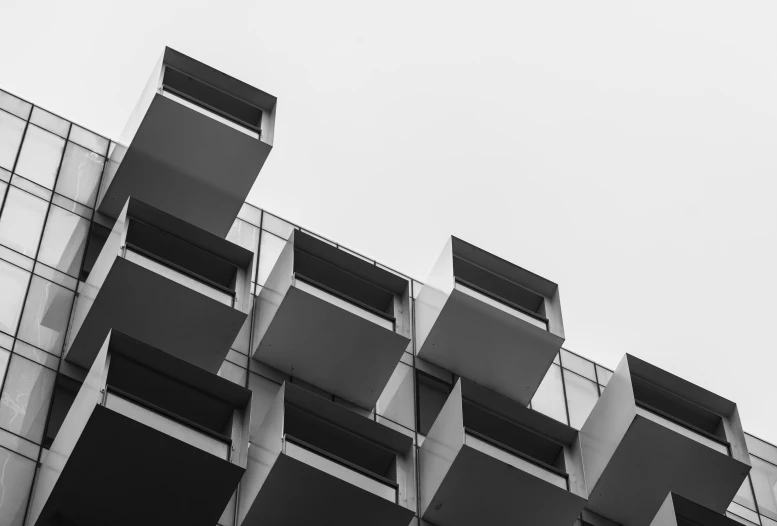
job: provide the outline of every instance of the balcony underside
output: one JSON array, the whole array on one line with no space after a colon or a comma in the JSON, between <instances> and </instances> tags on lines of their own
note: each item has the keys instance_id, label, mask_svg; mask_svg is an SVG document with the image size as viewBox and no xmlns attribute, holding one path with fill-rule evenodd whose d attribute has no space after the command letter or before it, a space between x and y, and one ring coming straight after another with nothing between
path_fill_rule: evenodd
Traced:
<instances>
[{"instance_id":1,"label":"balcony underside","mask_svg":"<svg viewBox=\"0 0 777 526\"><path fill-rule=\"evenodd\" d=\"M637 415L589 496L588 508L625 526L649 526L670 491L678 493L691 500L718 513L724 513L747 475L750 466Z\"/></svg>"},{"instance_id":2,"label":"balcony underside","mask_svg":"<svg viewBox=\"0 0 777 526\"><path fill-rule=\"evenodd\" d=\"M285 455L281 454L263 484L242 524L246 526L269 524L276 526L324 525L353 526L407 526L413 516L413 512L367 491Z\"/></svg>"},{"instance_id":3,"label":"balcony underside","mask_svg":"<svg viewBox=\"0 0 777 526\"><path fill-rule=\"evenodd\" d=\"M94 410L37 521L36 526L56 526L76 524L80 526L121 526L185 524L191 526L211 526L217 522L242 476L244 469L98 405Z\"/></svg>"},{"instance_id":4,"label":"balcony underside","mask_svg":"<svg viewBox=\"0 0 777 526\"><path fill-rule=\"evenodd\" d=\"M282 302L257 348L253 358L312 384L328 392L368 409L373 408L409 343L409 339L403 336L301 290L291 287Z\"/></svg>"},{"instance_id":5,"label":"balcony underside","mask_svg":"<svg viewBox=\"0 0 777 526\"><path fill-rule=\"evenodd\" d=\"M98 211L116 219L129 195L221 237L227 234L270 152L270 146L180 104L156 94L99 205Z\"/></svg>"},{"instance_id":6,"label":"balcony underside","mask_svg":"<svg viewBox=\"0 0 777 526\"><path fill-rule=\"evenodd\" d=\"M548 331L540 328L457 290L453 290L418 354L422 358L523 404L528 404L548 371L564 340Z\"/></svg>"},{"instance_id":7,"label":"balcony underside","mask_svg":"<svg viewBox=\"0 0 777 526\"><path fill-rule=\"evenodd\" d=\"M423 513L423 518L439 526L469 526L475 524L487 524L491 526L509 525L546 526L550 524L560 526L572 526L585 503L585 499L469 447L465 445L461 449L427 508Z\"/></svg>"},{"instance_id":8,"label":"balcony underside","mask_svg":"<svg viewBox=\"0 0 777 526\"><path fill-rule=\"evenodd\" d=\"M213 373L218 372L247 315L233 308L170 280L140 266L117 257L111 268L66 356L68 360L88 370L109 332L114 329Z\"/></svg>"}]
</instances>

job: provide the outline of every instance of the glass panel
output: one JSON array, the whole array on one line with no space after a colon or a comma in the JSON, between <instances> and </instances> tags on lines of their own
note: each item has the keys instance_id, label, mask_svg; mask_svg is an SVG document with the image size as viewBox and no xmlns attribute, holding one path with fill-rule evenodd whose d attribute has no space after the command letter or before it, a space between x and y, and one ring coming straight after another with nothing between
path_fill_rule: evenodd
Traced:
<instances>
[{"instance_id":1,"label":"glass panel","mask_svg":"<svg viewBox=\"0 0 777 526\"><path fill-rule=\"evenodd\" d=\"M247 379L247 370L240 367L228 361L224 361L221 366L217 374L217 375L238 385L245 386Z\"/></svg>"},{"instance_id":2,"label":"glass panel","mask_svg":"<svg viewBox=\"0 0 777 526\"><path fill-rule=\"evenodd\" d=\"M750 483L749 475L742 484L733 500L739 504L748 508L752 510L756 510L755 500L753 494Z\"/></svg>"},{"instance_id":3,"label":"glass panel","mask_svg":"<svg viewBox=\"0 0 777 526\"><path fill-rule=\"evenodd\" d=\"M188 288L231 307L233 303L233 297L226 293L169 267L135 252L128 247L125 254L126 260L137 264Z\"/></svg>"},{"instance_id":4,"label":"glass panel","mask_svg":"<svg viewBox=\"0 0 777 526\"><path fill-rule=\"evenodd\" d=\"M258 278L257 283L263 286L271 272L273 267L286 243L286 241L274 235L264 231L261 237L261 243L259 259Z\"/></svg>"},{"instance_id":5,"label":"glass panel","mask_svg":"<svg viewBox=\"0 0 777 526\"><path fill-rule=\"evenodd\" d=\"M9 112L25 120L29 118L32 107L30 103L24 101L10 94L0 90L0 108Z\"/></svg>"},{"instance_id":6,"label":"glass panel","mask_svg":"<svg viewBox=\"0 0 777 526\"><path fill-rule=\"evenodd\" d=\"M5 112L0 112L0 167L4 168L8 170L13 170L17 154L24 130L25 122L18 118Z\"/></svg>"},{"instance_id":7,"label":"glass panel","mask_svg":"<svg viewBox=\"0 0 777 526\"><path fill-rule=\"evenodd\" d=\"M777 447L771 444L749 434L745 434L745 438L749 453L773 464L777 465Z\"/></svg>"},{"instance_id":8,"label":"glass panel","mask_svg":"<svg viewBox=\"0 0 777 526\"><path fill-rule=\"evenodd\" d=\"M343 465L293 442L286 436L284 448L286 455L351 484L392 502L396 502L396 488L383 483L375 479Z\"/></svg>"},{"instance_id":9,"label":"glass panel","mask_svg":"<svg viewBox=\"0 0 777 526\"><path fill-rule=\"evenodd\" d=\"M751 455L751 459L752 469L750 473L760 513L774 520L777 520L777 466Z\"/></svg>"},{"instance_id":10,"label":"glass panel","mask_svg":"<svg viewBox=\"0 0 777 526\"><path fill-rule=\"evenodd\" d=\"M470 434L466 432L465 437L465 444L500 461L552 484L565 490L567 489L567 479L560 475L528 461L507 451Z\"/></svg>"},{"instance_id":11,"label":"glass panel","mask_svg":"<svg viewBox=\"0 0 777 526\"><path fill-rule=\"evenodd\" d=\"M414 393L413 370L409 365L400 362L396 368L379 399L376 406L377 413L410 429L414 429L415 418L414 417Z\"/></svg>"},{"instance_id":12,"label":"glass panel","mask_svg":"<svg viewBox=\"0 0 777 526\"><path fill-rule=\"evenodd\" d=\"M532 409L566 424L568 424L562 379L561 367L553 364L540 385L531 402Z\"/></svg>"},{"instance_id":13,"label":"glass panel","mask_svg":"<svg viewBox=\"0 0 777 526\"><path fill-rule=\"evenodd\" d=\"M107 153L108 145L108 140L82 128L74 124L70 132L69 140L73 141L84 147L102 155Z\"/></svg>"},{"instance_id":14,"label":"glass panel","mask_svg":"<svg viewBox=\"0 0 777 526\"><path fill-rule=\"evenodd\" d=\"M65 210L56 206L52 206L48 217L41 247L38 257L39 261L71 276L78 277L83 255L85 249L89 223L86 219Z\"/></svg>"},{"instance_id":15,"label":"glass panel","mask_svg":"<svg viewBox=\"0 0 777 526\"><path fill-rule=\"evenodd\" d=\"M728 508L728 512L735 514L737 517L736 518L743 518L752 523L758 526L759 522L759 517L757 513L746 508L732 501ZM741 521L737 521L745 524L747 523Z\"/></svg>"},{"instance_id":16,"label":"glass panel","mask_svg":"<svg viewBox=\"0 0 777 526\"><path fill-rule=\"evenodd\" d=\"M49 189L53 189L65 144L65 140L49 132L30 124L25 137L15 172L20 175Z\"/></svg>"},{"instance_id":17,"label":"glass panel","mask_svg":"<svg viewBox=\"0 0 777 526\"><path fill-rule=\"evenodd\" d=\"M229 451L229 446L225 441L186 425L117 395L109 392L105 402L106 407L131 419L138 422L220 458L228 459Z\"/></svg>"},{"instance_id":18,"label":"glass panel","mask_svg":"<svg viewBox=\"0 0 777 526\"><path fill-rule=\"evenodd\" d=\"M31 361L14 354L11 359L7 378L4 386L0 403L0 427L1 427L36 443L40 443L43 433L46 418L56 374L55 372Z\"/></svg>"},{"instance_id":19,"label":"glass panel","mask_svg":"<svg viewBox=\"0 0 777 526\"><path fill-rule=\"evenodd\" d=\"M69 122L61 118L46 111L39 107L35 107L32 112L30 122L39 126L49 131L62 137L67 137L70 126Z\"/></svg>"},{"instance_id":20,"label":"glass panel","mask_svg":"<svg viewBox=\"0 0 777 526\"><path fill-rule=\"evenodd\" d=\"M256 278L257 251L259 246L260 232L259 228L241 219L237 219L233 224L226 238L227 240L236 244L252 252L254 256L252 264L252 268L250 276L252 281Z\"/></svg>"},{"instance_id":21,"label":"glass panel","mask_svg":"<svg viewBox=\"0 0 777 526\"><path fill-rule=\"evenodd\" d=\"M602 386L606 386L612 376L612 372L596 364L596 370L598 381Z\"/></svg>"},{"instance_id":22,"label":"glass panel","mask_svg":"<svg viewBox=\"0 0 777 526\"><path fill-rule=\"evenodd\" d=\"M537 319L507 305L460 283L456 282L455 285L455 289L480 301L535 326L544 330L547 330L547 325L544 321Z\"/></svg>"},{"instance_id":23,"label":"glass panel","mask_svg":"<svg viewBox=\"0 0 777 526\"><path fill-rule=\"evenodd\" d=\"M722 454L729 455L728 447L727 446L698 433L662 416L652 412L640 406L636 406L636 414L661 425L676 432L677 433L708 447Z\"/></svg>"},{"instance_id":24,"label":"glass panel","mask_svg":"<svg viewBox=\"0 0 777 526\"><path fill-rule=\"evenodd\" d=\"M11 353L0 348L0 387L2 387L2 383L5 376L6 370L10 359Z\"/></svg>"},{"instance_id":25,"label":"glass panel","mask_svg":"<svg viewBox=\"0 0 777 526\"><path fill-rule=\"evenodd\" d=\"M12 335L15 334L20 317L29 279L31 274L4 261L0 261L0 293L0 330Z\"/></svg>"},{"instance_id":26,"label":"glass panel","mask_svg":"<svg viewBox=\"0 0 777 526\"><path fill-rule=\"evenodd\" d=\"M45 219L48 203L30 194L10 186L0 221L0 243L29 257L34 258L36 254Z\"/></svg>"},{"instance_id":27,"label":"glass panel","mask_svg":"<svg viewBox=\"0 0 777 526\"><path fill-rule=\"evenodd\" d=\"M560 352L561 358L561 363L563 367L581 375L595 382L596 379L594 367L594 363L576 355L562 348Z\"/></svg>"},{"instance_id":28,"label":"glass panel","mask_svg":"<svg viewBox=\"0 0 777 526\"><path fill-rule=\"evenodd\" d=\"M295 228L293 225L268 213L265 213L263 219L262 228L279 236L284 239L288 239Z\"/></svg>"},{"instance_id":29,"label":"glass panel","mask_svg":"<svg viewBox=\"0 0 777 526\"><path fill-rule=\"evenodd\" d=\"M0 449L0 470L2 485L2 489L0 501L0 526L22 526L35 470L35 462L5 449Z\"/></svg>"},{"instance_id":30,"label":"glass panel","mask_svg":"<svg viewBox=\"0 0 777 526\"><path fill-rule=\"evenodd\" d=\"M394 322L378 315L370 311L363 309L356 305L306 282L298 278L294 280L294 286L298 289L338 307L364 319L372 322L390 331L394 331Z\"/></svg>"},{"instance_id":31,"label":"glass panel","mask_svg":"<svg viewBox=\"0 0 777 526\"><path fill-rule=\"evenodd\" d=\"M56 192L87 206L94 207L97 195L98 186L105 160L102 156L92 152L72 142L68 142L63 159L59 177L57 181Z\"/></svg>"},{"instance_id":32,"label":"glass panel","mask_svg":"<svg viewBox=\"0 0 777 526\"><path fill-rule=\"evenodd\" d=\"M74 292L37 276L33 276L26 302L19 330L18 338L43 350L59 356L62 350L74 296Z\"/></svg>"},{"instance_id":33,"label":"glass panel","mask_svg":"<svg viewBox=\"0 0 777 526\"><path fill-rule=\"evenodd\" d=\"M564 370L564 375L570 422L571 426L577 429L580 429L595 405L599 396L597 384L569 371Z\"/></svg>"}]
</instances>

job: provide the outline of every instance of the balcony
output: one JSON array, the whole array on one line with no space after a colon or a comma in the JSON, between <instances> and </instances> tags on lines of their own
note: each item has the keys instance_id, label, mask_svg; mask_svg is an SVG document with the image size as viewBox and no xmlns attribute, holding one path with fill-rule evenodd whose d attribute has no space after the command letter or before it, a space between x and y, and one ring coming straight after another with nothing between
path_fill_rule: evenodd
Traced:
<instances>
[{"instance_id":1,"label":"balcony","mask_svg":"<svg viewBox=\"0 0 777 526\"><path fill-rule=\"evenodd\" d=\"M298 230L289 239L259 295L255 312L254 358L284 372L367 409L373 408L410 341L410 329L408 281L359 257Z\"/></svg>"},{"instance_id":2,"label":"balcony","mask_svg":"<svg viewBox=\"0 0 777 526\"><path fill-rule=\"evenodd\" d=\"M719 514L724 513L751 468L737 409L734 403L634 357L626 354L580 432L586 476L590 492L588 508L625 526L647 526L659 510L667 494L675 492Z\"/></svg>"},{"instance_id":3,"label":"balcony","mask_svg":"<svg viewBox=\"0 0 777 526\"><path fill-rule=\"evenodd\" d=\"M49 526L65 524L109 524L120 526L185 524L211 526L217 522L246 468L251 391L113 330L104 342L48 453L43 459L32 501L30 525Z\"/></svg>"},{"instance_id":4,"label":"balcony","mask_svg":"<svg viewBox=\"0 0 777 526\"><path fill-rule=\"evenodd\" d=\"M105 181L98 202L98 211L112 218L118 217L125 202L132 196L223 238L227 234L272 148L273 142L276 98L176 51L166 48L121 136L120 144L112 151Z\"/></svg>"},{"instance_id":5,"label":"balcony","mask_svg":"<svg viewBox=\"0 0 777 526\"><path fill-rule=\"evenodd\" d=\"M528 405L565 340L557 285L463 241L453 236L446 245L416 301L416 327L418 356L523 404Z\"/></svg>"},{"instance_id":6,"label":"balcony","mask_svg":"<svg viewBox=\"0 0 777 526\"><path fill-rule=\"evenodd\" d=\"M698 525L709 526L739 526L740 523L722 514L713 511L705 507L695 503L676 494L670 493L653 519L649 526L694 526Z\"/></svg>"},{"instance_id":7,"label":"balcony","mask_svg":"<svg viewBox=\"0 0 777 526\"><path fill-rule=\"evenodd\" d=\"M110 234L86 282L81 285L74 312L71 332L73 336L67 350L66 359L86 369L90 366L110 329L115 329L214 373L218 370L247 316L250 304L249 277L253 255L246 250L130 197Z\"/></svg>"},{"instance_id":8,"label":"balcony","mask_svg":"<svg viewBox=\"0 0 777 526\"><path fill-rule=\"evenodd\" d=\"M464 526L473 524L510 525L518 524L572 526L586 502L586 492L579 449L576 445L577 431L465 379L459 379L419 450L421 513L423 519L439 526Z\"/></svg>"},{"instance_id":9,"label":"balcony","mask_svg":"<svg viewBox=\"0 0 777 526\"><path fill-rule=\"evenodd\" d=\"M265 524L281 525L336 524L343 526L407 526L413 516L414 503L408 497L406 484L398 484L413 472L412 439L406 436L287 382L281 388L257 432L252 435L247 473L240 486L241 515L237 523L246 526Z\"/></svg>"}]
</instances>

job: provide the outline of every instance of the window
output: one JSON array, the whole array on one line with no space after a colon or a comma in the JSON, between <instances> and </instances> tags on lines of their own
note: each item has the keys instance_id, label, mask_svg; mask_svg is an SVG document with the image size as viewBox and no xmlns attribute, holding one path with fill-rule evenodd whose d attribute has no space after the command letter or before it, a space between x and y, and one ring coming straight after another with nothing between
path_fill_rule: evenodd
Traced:
<instances>
[{"instance_id":1,"label":"window","mask_svg":"<svg viewBox=\"0 0 777 526\"><path fill-rule=\"evenodd\" d=\"M35 258L45 219L48 203L28 193L13 187L9 187L4 209L0 218L0 243L31 258Z\"/></svg>"},{"instance_id":2,"label":"window","mask_svg":"<svg viewBox=\"0 0 777 526\"><path fill-rule=\"evenodd\" d=\"M438 415L445 404L452 389L452 386L427 374L418 371L416 380L417 386L417 426L418 432L424 435L428 434Z\"/></svg>"}]
</instances>

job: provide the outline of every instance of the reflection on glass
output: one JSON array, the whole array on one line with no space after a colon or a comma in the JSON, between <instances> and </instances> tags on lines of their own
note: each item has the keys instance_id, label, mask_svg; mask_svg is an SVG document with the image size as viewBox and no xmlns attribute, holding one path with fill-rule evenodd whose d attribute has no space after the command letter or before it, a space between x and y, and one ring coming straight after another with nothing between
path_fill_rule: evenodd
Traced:
<instances>
[{"instance_id":1,"label":"reflection on glass","mask_svg":"<svg viewBox=\"0 0 777 526\"><path fill-rule=\"evenodd\" d=\"M636 408L636 414L657 423L682 435L725 455L729 455L729 451L727 446L681 425L658 414L644 407L638 405Z\"/></svg>"},{"instance_id":2,"label":"reflection on glass","mask_svg":"<svg viewBox=\"0 0 777 526\"><path fill-rule=\"evenodd\" d=\"M31 258L35 257L45 219L48 203L32 195L14 187L9 187L4 209L0 218L0 243Z\"/></svg>"},{"instance_id":3,"label":"reflection on glass","mask_svg":"<svg viewBox=\"0 0 777 526\"><path fill-rule=\"evenodd\" d=\"M0 111L0 167L4 168L8 170L13 170L17 154L24 130L25 122L18 118L5 112Z\"/></svg>"},{"instance_id":4,"label":"reflection on glass","mask_svg":"<svg viewBox=\"0 0 777 526\"><path fill-rule=\"evenodd\" d=\"M589 361L570 352L565 349L561 349L560 354L563 367L583 376L593 381L596 381L594 366L594 363Z\"/></svg>"},{"instance_id":5,"label":"reflection on glass","mask_svg":"<svg viewBox=\"0 0 777 526\"><path fill-rule=\"evenodd\" d=\"M767 517L777 521L777 466L760 458L751 455L751 459L752 469L750 473L759 509L761 514Z\"/></svg>"},{"instance_id":6,"label":"reflection on glass","mask_svg":"<svg viewBox=\"0 0 777 526\"><path fill-rule=\"evenodd\" d=\"M22 526L35 470L35 462L4 448L0 448L0 498L0 526Z\"/></svg>"},{"instance_id":7,"label":"reflection on glass","mask_svg":"<svg viewBox=\"0 0 777 526\"><path fill-rule=\"evenodd\" d=\"M578 430L582 427L597 401L599 396L597 385L593 382L574 373L564 370L564 378L569 411L570 425Z\"/></svg>"},{"instance_id":8,"label":"reflection on glass","mask_svg":"<svg viewBox=\"0 0 777 526\"><path fill-rule=\"evenodd\" d=\"M89 221L77 215L56 206L52 206L48 217L38 257L38 261L77 278L86 244Z\"/></svg>"},{"instance_id":9,"label":"reflection on glass","mask_svg":"<svg viewBox=\"0 0 777 526\"><path fill-rule=\"evenodd\" d=\"M561 369L558 365L553 364L540 385L531 402L531 408L565 424L568 424Z\"/></svg>"},{"instance_id":10,"label":"reflection on glass","mask_svg":"<svg viewBox=\"0 0 777 526\"><path fill-rule=\"evenodd\" d=\"M189 276L174 269L133 251L128 247L125 254L125 259L137 264L188 288L229 306L233 306L233 296Z\"/></svg>"},{"instance_id":11,"label":"reflection on glass","mask_svg":"<svg viewBox=\"0 0 777 526\"><path fill-rule=\"evenodd\" d=\"M14 335L19 321L30 275L29 273L15 266L0 260L0 290L3 294L0 294L0 330L9 334Z\"/></svg>"},{"instance_id":12,"label":"reflection on glass","mask_svg":"<svg viewBox=\"0 0 777 526\"><path fill-rule=\"evenodd\" d=\"M49 404L51 399L55 376L55 372L38 364L17 355L13 355L10 364L8 373L0 401L0 426L22 437L39 444L42 437Z\"/></svg>"},{"instance_id":13,"label":"reflection on glass","mask_svg":"<svg viewBox=\"0 0 777 526\"><path fill-rule=\"evenodd\" d=\"M264 230L261 237L261 243L259 259L258 277L257 284L264 285L272 270L286 243L286 241Z\"/></svg>"},{"instance_id":14,"label":"reflection on glass","mask_svg":"<svg viewBox=\"0 0 777 526\"><path fill-rule=\"evenodd\" d=\"M88 149L101 155L106 153L108 148L108 140L82 128L74 124L71 129L69 139Z\"/></svg>"},{"instance_id":15,"label":"reflection on glass","mask_svg":"<svg viewBox=\"0 0 777 526\"><path fill-rule=\"evenodd\" d=\"M105 161L104 157L88 150L72 142L68 142L62 162L62 165L56 187L56 192L75 201L90 207L94 207L100 178Z\"/></svg>"},{"instance_id":16,"label":"reflection on glass","mask_svg":"<svg viewBox=\"0 0 777 526\"><path fill-rule=\"evenodd\" d=\"M37 276L33 276L20 325L18 338L43 350L59 356L62 350L71 308L73 301L74 293L56 284Z\"/></svg>"},{"instance_id":17,"label":"reflection on glass","mask_svg":"<svg viewBox=\"0 0 777 526\"><path fill-rule=\"evenodd\" d=\"M383 483L358 471L351 469L297 443L287 435L284 441L284 451L288 456L351 484L392 502L397 502L397 488Z\"/></svg>"},{"instance_id":18,"label":"reflection on glass","mask_svg":"<svg viewBox=\"0 0 777 526\"><path fill-rule=\"evenodd\" d=\"M20 154L16 169L16 173L36 183L49 189L53 189L65 142L62 138L31 124L27 130Z\"/></svg>"},{"instance_id":19,"label":"reflection on glass","mask_svg":"<svg viewBox=\"0 0 777 526\"><path fill-rule=\"evenodd\" d=\"M469 432L465 432L465 444L504 463L530 474L565 490L567 489L567 479L559 474L528 461L479 437L475 436Z\"/></svg>"},{"instance_id":20,"label":"reflection on glass","mask_svg":"<svg viewBox=\"0 0 777 526\"><path fill-rule=\"evenodd\" d=\"M611 378L613 373L609 370L602 367L596 364L596 371L598 379L599 384L605 387Z\"/></svg>"}]
</instances>

